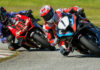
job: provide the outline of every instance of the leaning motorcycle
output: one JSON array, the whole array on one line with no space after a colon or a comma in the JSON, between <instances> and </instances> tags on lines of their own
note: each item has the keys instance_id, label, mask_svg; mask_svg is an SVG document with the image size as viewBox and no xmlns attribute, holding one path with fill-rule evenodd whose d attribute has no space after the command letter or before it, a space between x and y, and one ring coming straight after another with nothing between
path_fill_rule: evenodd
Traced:
<instances>
[{"instance_id":1,"label":"leaning motorcycle","mask_svg":"<svg viewBox=\"0 0 100 70\"><path fill-rule=\"evenodd\" d=\"M54 50L55 48L56 47L52 47L47 40L44 33L42 29L42 26L38 24L36 18L33 22L29 17L22 15L17 15L21 17L19 18L20 17L16 18L20 21L16 21L16 23L8 25L8 28L10 32L9 31L10 35L8 37L8 42L16 43L14 42L16 42L15 39L22 41L21 42L21 46L35 48L41 48L39 49L47 48L51 50ZM13 51L15 50L10 48L12 47L11 46L8 48ZM22 20L25 19L27 21ZM22 17L23 19L21 19ZM18 44L20 44L19 42ZM17 46L16 48L18 48Z\"/></svg>"},{"instance_id":2,"label":"leaning motorcycle","mask_svg":"<svg viewBox=\"0 0 100 70\"><path fill-rule=\"evenodd\" d=\"M67 44L69 48L72 48L79 52L83 54L93 54L100 55L100 29L95 26L89 21L85 20L86 19L81 16L82 15L77 15L77 16L73 14L71 14L67 15L69 14L66 15L62 18L58 24L57 31L57 35L60 40L64 40ZM64 55L68 55L66 54L62 52L60 52Z\"/></svg>"}]
</instances>

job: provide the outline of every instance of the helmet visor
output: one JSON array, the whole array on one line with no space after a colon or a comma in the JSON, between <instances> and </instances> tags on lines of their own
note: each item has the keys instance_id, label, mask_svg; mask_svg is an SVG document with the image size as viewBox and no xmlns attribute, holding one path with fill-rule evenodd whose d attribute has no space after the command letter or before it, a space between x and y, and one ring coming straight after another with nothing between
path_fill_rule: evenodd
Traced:
<instances>
[{"instance_id":1,"label":"helmet visor","mask_svg":"<svg viewBox=\"0 0 100 70\"><path fill-rule=\"evenodd\" d=\"M45 17L44 15L43 18L46 22L47 21L49 20L53 17L54 13L52 8L47 15L46 13Z\"/></svg>"}]
</instances>

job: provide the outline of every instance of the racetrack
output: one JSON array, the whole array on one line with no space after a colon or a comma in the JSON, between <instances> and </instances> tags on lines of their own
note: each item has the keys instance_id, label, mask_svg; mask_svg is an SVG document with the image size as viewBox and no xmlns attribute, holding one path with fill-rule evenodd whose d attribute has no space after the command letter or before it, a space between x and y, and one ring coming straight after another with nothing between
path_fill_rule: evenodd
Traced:
<instances>
[{"instance_id":1,"label":"racetrack","mask_svg":"<svg viewBox=\"0 0 100 70\"><path fill-rule=\"evenodd\" d=\"M0 64L0 70L100 70L100 58L98 57L92 57L94 56L90 57L89 55L83 55L76 52L72 53L67 57L62 56L57 49L57 51L42 51L36 50L30 51L30 52L25 50L21 50L20 53L20 55L14 58L1 63Z\"/></svg>"},{"instance_id":2,"label":"racetrack","mask_svg":"<svg viewBox=\"0 0 100 70\"><path fill-rule=\"evenodd\" d=\"M0 70L100 70L100 57L91 57L88 55L83 55L76 52L72 53L67 57L63 57L59 52L59 50L55 51L37 51L39 50L30 51L30 52L25 50L21 50L23 51L20 51L20 55L16 57L1 63L0 64ZM61 0L63 1L59 0L0 0L0 6L2 6L6 8L8 12L9 11L14 11L18 12L22 10L26 10L31 9L33 10L33 13L36 18L40 18L42 21L39 21L39 23L43 24L43 18L42 20L40 17L40 13L39 15L40 9L43 5L47 5L48 4L53 6L55 8L53 9L64 8L69 8L77 5L78 6L83 7L85 10L85 12L90 21L98 26L100 26L99 21L100 23L100 8L99 3L100 5L100 0ZM0 47L4 47L5 46L0 44Z\"/></svg>"}]
</instances>

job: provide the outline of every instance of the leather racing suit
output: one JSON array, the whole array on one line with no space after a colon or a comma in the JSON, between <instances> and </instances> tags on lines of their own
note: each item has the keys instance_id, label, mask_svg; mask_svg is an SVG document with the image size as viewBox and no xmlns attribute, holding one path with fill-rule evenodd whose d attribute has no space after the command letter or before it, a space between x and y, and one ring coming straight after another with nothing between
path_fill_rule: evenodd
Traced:
<instances>
[{"instance_id":1,"label":"leather racing suit","mask_svg":"<svg viewBox=\"0 0 100 70\"><path fill-rule=\"evenodd\" d=\"M59 43L57 38L56 31L56 26L57 26L59 21L63 16L64 13L73 13L77 12L81 9L83 12L83 9L76 6L75 6L71 8L66 9L68 8L60 8L55 11L56 19L57 20L53 23L49 23L45 22L43 26L43 29L45 32L49 42L52 46L55 46L58 42L59 47L61 47L66 48L64 49L68 51L66 52L70 52L71 50L70 51L68 45L66 45L64 41L60 41ZM84 11L81 15L84 17L86 17L84 13Z\"/></svg>"}]
</instances>

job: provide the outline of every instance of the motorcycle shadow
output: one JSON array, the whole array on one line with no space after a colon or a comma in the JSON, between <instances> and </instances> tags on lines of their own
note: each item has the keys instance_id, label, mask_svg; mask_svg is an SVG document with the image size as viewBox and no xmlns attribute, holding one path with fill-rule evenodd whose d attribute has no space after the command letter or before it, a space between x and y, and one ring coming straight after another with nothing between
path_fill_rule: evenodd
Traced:
<instances>
[{"instance_id":1,"label":"motorcycle shadow","mask_svg":"<svg viewBox=\"0 0 100 70\"><path fill-rule=\"evenodd\" d=\"M96 55L88 54L84 54L80 55L70 55L65 57L70 57L83 58L100 58L100 55Z\"/></svg>"},{"instance_id":2,"label":"motorcycle shadow","mask_svg":"<svg viewBox=\"0 0 100 70\"><path fill-rule=\"evenodd\" d=\"M48 48L42 49L33 48L29 50L23 49L17 51L19 52L23 52L28 51L29 52L40 51L59 51L59 49L52 50L46 49Z\"/></svg>"}]
</instances>

